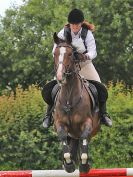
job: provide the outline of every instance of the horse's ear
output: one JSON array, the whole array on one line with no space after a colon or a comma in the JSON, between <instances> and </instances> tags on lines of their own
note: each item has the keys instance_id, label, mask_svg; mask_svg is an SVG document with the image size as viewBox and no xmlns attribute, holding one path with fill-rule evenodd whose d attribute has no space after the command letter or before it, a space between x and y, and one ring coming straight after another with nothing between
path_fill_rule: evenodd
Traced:
<instances>
[{"instance_id":1,"label":"horse's ear","mask_svg":"<svg viewBox=\"0 0 133 177\"><path fill-rule=\"evenodd\" d=\"M58 44L59 44L60 40L58 37L56 31L53 36L54 40L55 43Z\"/></svg>"},{"instance_id":2,"label":"horse's ear","mask_svg":"<svg viewBox=\"0 0 133 177\"><path fill-rule=\"evenodd\" d=\"M71 44L72 40L71 33L67 32L66 31L65 41L69 44Z\"/></svg>"}]
</instances>

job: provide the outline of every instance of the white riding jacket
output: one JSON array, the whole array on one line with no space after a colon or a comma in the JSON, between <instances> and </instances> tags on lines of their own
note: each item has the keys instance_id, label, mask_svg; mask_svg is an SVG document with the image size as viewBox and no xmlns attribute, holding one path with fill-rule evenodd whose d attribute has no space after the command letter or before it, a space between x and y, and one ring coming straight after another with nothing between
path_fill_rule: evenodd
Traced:
<instances>
[{"instance_id":1,"label":"white riding jacket","mask_svg":"<svg viewBox=\"0 0 133 177\"><path fill-rule=\"evenodd\" d=\"M72 44L75 48L76 46L77 51L81 53L83 53L87 50L87 53L85 55L89 57L90 60L93 60L97 55L95 40L93 35L91 31L89 29L85 40L85 44L87 48L88 49L86 49L84 45L84 41L82 40L81 35L82 27L79 32L75 35L71 30L72 42ZM65 39L64 32L64 27L58 34L58 36L59 38L64 40ZM53 49L52 53L54 54L54 51L57 45L55 43Z\"/></svg>"}]
</instances>

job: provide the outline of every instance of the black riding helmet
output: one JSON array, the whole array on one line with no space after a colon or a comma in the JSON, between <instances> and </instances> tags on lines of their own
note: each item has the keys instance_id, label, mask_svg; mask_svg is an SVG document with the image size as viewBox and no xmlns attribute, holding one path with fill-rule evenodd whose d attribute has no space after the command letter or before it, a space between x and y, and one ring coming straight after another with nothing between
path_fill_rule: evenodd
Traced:
<instances>
[{"instance_id":1,"label":"black riding helmet","mask_svg":"<svg viewBox=\"0 0 133 177\"><path fill-rule=\"evenodd\" d=\"M84 15L82 11L78 9L74 8L76 9L71 10L68 16L68 22L72 24L76 24L80 23L84 21Z\"/></svg>"}]
</instances>

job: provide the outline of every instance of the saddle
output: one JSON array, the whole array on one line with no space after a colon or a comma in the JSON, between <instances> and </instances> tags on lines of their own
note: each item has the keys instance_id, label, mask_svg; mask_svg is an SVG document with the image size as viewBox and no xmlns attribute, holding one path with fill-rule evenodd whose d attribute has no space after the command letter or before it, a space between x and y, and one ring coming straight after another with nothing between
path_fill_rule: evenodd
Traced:
<instances>
[{"instance_id":1,"label":"saddle","mask_svg":"<svg viewBox=\"0 0 133 177\"><path fill-rule=\"evenodd\" d=\"M92 102L92 112L98 112L99 110L99 104L102 102L106 102L106 101L108 97L108 93L106 87L101 83L97 81L91 80L85 80L84 78L84 84L87 91L91 98ZM45 102L50 105L54 105L55 98L58 93L60 89L60 87L57 82L56 80L53 80L51 81L45 85L44 86L42 90L42 96Z\"/></svg>"},{"instance_id":2,"label":"saddle","mask_svg":"<svg viewBox=\"0 0 133 177\"><path fill-rule=\"evenodd\" d=\"M87 91L90 96L92 103L92 112L95 113L93 112L98 112L99 110L98 94L97 88L96 88L94 84L93 84L89 81L88 80L84 80L85 86L85 87Z\"/></svg>"},{"instance_id":3,"label":"saddle","mask_svg":"<svg viewBox=\"0 0 133 177\"><path fill-rule=\"evenodd\" d=\"M56 91L55 86L58 87L56 86L57 84L59 88L59 85L58 85L56 80L53 80L49 82L44 85L41 92L43 99L48 105L53 105L53 102L54 96L57 94L53 92L56 92L55 89Z\"/></svg>"}]
</instances>

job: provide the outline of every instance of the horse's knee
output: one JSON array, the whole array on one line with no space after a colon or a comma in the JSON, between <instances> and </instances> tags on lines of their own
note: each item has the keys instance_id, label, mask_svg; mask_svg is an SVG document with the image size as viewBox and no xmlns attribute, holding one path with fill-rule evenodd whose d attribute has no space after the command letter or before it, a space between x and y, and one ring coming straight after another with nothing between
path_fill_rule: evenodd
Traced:
<instances>
[{"instance_id":1,"label":"horse's knee","mask_svg":"<svg viewBox=\"0 0 133 177\"><path fill-rule=\"evenodd\" d=\"M63 142L67 140L67 133L63 127L61 125L57 130L58 135L60 140Z\"/></svg>"},{"instance_id":2,"label":"horse's knee","mask_svg":"<svg viewBox=\"0 0 133 177\"><path fill-rule=\"evenodd\" d=\"M82 139L86 139L90 137L92 130L92 128L90 127L86 127L83 131L80 138L80 139L84 140Z\"/></svg>"}]
</instances>

